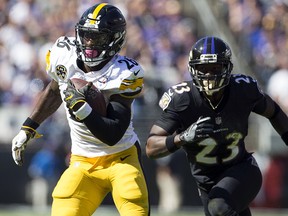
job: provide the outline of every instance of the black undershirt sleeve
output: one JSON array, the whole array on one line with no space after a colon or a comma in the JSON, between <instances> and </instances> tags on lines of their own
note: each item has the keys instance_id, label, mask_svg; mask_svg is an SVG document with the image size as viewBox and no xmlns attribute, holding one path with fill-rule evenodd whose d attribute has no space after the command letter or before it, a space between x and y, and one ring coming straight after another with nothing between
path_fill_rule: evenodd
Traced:
<instances>
[{"instance_id":1,"label":"black undershirt sleeve","mask_svg":"<svg viewBox=\"0 0 288 216\"><path fill-rule=\"evenodd\" d=\"M107 116L103 117L97 113L93 111L90 113L88 117L84 119L84 123L94 136L106 144L110 146L114 145L122 138L128 127L130 123L131 116L131 112L130 108L128 108L117 102L109 102L107 109Z\"/></svg>"},{"instance_id":2,"label":"black undershirt sleeve","mask_svg":"<svg viewBox=\"0 0 288 216\"><path fill-rule=\"evenodd\" d=\"M176 131L181 127L179 118L176 112L166 111L167 112L162 112L161 116L159 118L154 124L164 129L167 133L172 134Z\"/></svg>"},{"instance_id":3,"label":"black undershirt sleeve","mask_svg":"<svg viewBox=\"0 0 288 216\"><path fill-rule=\"evenodd\" d=\"M269 119L270 122L273 127L278 133L287 146L288 144L288 126L287 121L288 123L288 118L287 116L278 104L267 95L266 94L265 100L262 101L255 106L253 111Z\"/></svg>"}]
</instances>

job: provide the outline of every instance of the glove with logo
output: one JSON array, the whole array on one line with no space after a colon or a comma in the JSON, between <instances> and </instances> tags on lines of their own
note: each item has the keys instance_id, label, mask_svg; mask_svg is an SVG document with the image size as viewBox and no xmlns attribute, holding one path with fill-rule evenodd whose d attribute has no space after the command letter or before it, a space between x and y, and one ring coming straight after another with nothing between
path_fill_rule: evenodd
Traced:
<instances>
[{"instance_id":1,"label":"glove with logo","mask_svg":"<svg viewBox=\"0 0 288 216\"><path fill-rule=\"evenodd\" d=\"M214 126L211 122L211 118L209 117L204 117L206 118L200 117L199 119L184 131L181 133L180 134L179 138L187 144L190 144L196 141L209 137L209 135L213 133Z\"/></svg>"},{"instance_id":2,"label":"glove with logo","mask_svg":"<svg viewBox=\"0 0 288 216\"><path fill-rule=\"evenodd\" d=\"M67 87L64 91L65 98L64 99L66 103L67 108L68 108L74 111L74 112L76 111L86 103L86 98L85 100L86 95L93 84L90 82L86 85L81 88L77 89L71 80L69 78ZM79 103L81 103L82 102L81 106Z\"/></svg>"},{"instance_id":3,"label":"glove with logo","mask_svg":"<svg viewBox=\"0 0 288 216\"><path fill-rule=\"evenodd\" d=\"M19 133L13 138L12 143L12 156L15 162L18 166L22 166L24 157L24 152L26 148L27 144L30 140L34 138L39 138L43 136L36 131L36 130L28 126L25 126L23 125Z\"/></svg>"}]
</instances>

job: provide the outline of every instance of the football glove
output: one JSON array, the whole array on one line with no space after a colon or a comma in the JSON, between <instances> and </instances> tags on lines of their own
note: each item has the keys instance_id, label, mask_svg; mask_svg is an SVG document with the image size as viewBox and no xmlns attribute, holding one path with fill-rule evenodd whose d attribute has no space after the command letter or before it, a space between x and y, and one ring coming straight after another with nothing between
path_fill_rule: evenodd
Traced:
<instances>
[{"instance_id":1,"label":"football glove","mask_svg":"<svg viewBox=\"0 0 288 216\"><path fill-rule=\"evenodd\" d=\"M67 108L68 108L74 111L76 111L82 106L78 107L75 107L75 105L81 102L85 103L86 101L85 97L89 90L92 86L93 84L90 82L82 88L76 89L75 86L69 78L67 87L64 91L65 98L64 99L66 103Z\"/></svg>"},{"instance_id":2,"label":"football glove","mask_svg":"<svg viewBox=\"0 0 288 216\"><path fill-rule=\"evenodd\" d=\"M192 142L198 141L205 138L209 137L209 135L213 133L214 126L211 122L211 118L209 117L204 117L206 118L200 117L199 119L184 131L182 133L181 132L179 137L181 141L183 141L187 144L194 143Z\"/></svg>"},{"instance_id":3,"label":"football glove","mask_svg":"<svg viewBox=\"0 0 288 216\"><path fill-rule=\"evenodd\" d=\"M38 133L37 132L37 131L30 127L26 126L22 126L22 127L19 133L13 138L12 143L12 156L15 162L18 166L22 166L24 159L24 152L26 148L27 144L30 140L34 138L38 138L42 137L42 135Z\"/></svg>"}]
</instances>

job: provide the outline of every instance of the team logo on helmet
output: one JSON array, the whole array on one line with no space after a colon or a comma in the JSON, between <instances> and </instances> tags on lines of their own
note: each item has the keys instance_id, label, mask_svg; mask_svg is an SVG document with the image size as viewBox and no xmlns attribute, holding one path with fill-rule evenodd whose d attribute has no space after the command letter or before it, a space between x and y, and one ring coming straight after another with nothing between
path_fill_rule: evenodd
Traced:
<instances>
[{"instance_id":1,"label":"team logo on helmet","mask_svg":"<svg viewBox=\"0 0 288 216\"><path fill-rule=\"evenodd\" d=\"M90 13L89 15L88 13L88 18L85 22L84 26L87 27L93 27L97 29L99 28L100 21L101 19L101 15L97 16L96 19L94 18L92 13Z\"/></svg>"},{"instance_id":2,"label":"team logo on helmet","mask_svg":"<svg viewBox=\"0 0 288 216\"><path fill-rule=\"evenodd\" d=\"M67 75L67 70L65 66L63 65L57 65L56 68L56 73L59 78L63 80L65 80Z\"/></svg>"}]
</instances>

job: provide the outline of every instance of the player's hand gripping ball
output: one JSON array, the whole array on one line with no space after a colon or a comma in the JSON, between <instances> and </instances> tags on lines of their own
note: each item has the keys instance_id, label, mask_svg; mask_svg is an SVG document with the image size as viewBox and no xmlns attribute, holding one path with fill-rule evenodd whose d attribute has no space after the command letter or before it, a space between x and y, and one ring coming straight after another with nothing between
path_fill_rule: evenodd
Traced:
<instances>
[{"instance_id":1,"label":"player's hand gripping ball","mask_svg":"<svg viewBox=\"0 0 288 216\"><path fill-rule=\"evenodd\" d=\"M85 98L86 102L90 105L92 109L102 116L106 116L106 107L107 109L106 101L104 96L99 89L97 89L93 84L91 88L89 88L88 92L85 93ZM88 82L84 80L77 78L72 78L71 80L77 90L83 88L86 84L87 86Z\"/></svg>"}]
</instances>

